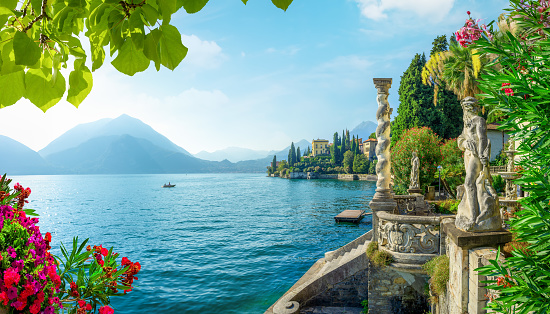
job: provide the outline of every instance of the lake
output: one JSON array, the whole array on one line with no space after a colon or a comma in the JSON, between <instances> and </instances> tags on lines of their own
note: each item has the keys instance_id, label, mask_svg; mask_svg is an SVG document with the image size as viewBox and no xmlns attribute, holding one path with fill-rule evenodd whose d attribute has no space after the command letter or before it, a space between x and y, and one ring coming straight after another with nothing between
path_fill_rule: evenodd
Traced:
<instances>
[{"instance_id":1,"label":"lake","mask_svg":"<svg viewBox=\"0 0 550 314\"><path fill-rule=\"evenodd\" d=\"M142 265L134 291L125 296L112 298L115 313L155 312L160 313L262 313L296 282L312 264L326 252L336 249L371 229L370 215L357 225L335 223L333 217L345 209L363 209L369 211L368 204L374 194L375 182L362 181L314 180L291 180L267 177L262 174L164 174L160 175L79 175L57 176L15 176L12 183L18 182L33 189L27 208L34 208L40 215L40 228L42 233L51 232L53 253L58 255L60 242L70 244L74 235L81 239L90 238L90 245L114 246L114 251ZM160 188L169 181L177 186L173 188Z\"/></svg>"}]
</instances>

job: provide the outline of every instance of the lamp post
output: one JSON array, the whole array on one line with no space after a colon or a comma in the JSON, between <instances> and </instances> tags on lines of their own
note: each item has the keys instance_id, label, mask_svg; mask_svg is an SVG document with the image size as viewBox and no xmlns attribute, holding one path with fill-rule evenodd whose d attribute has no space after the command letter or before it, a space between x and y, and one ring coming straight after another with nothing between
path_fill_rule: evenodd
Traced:
<instances>
[{"instance_id":1,"label":"lamp post","mask_svg":"<svg viewBox=\"0 0 550 314\"><path fill-rule=\"evenodd\" d=\"M438 200L440 200L441 194L441 171L442 167L440 164L437 168L439 172L439 183L438 185L439 189L438 196Z\"/></svg>"}]
</instances>

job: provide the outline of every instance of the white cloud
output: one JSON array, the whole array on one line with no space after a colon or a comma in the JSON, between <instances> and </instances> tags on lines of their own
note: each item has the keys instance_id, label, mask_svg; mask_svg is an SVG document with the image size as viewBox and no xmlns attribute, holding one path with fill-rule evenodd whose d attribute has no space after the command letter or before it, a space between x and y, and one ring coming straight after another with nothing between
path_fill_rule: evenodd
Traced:
<instances>
[{"instance_id":1,"label":"white cloud","mask_svg":"<svg viewBox=\"0 0 550 314\"><path fill-rule=\"evenodd\" d=\"M187 55L182 62L182 66L189 66L206 69L214 69L219 67L228 57L222 52L222 48L214 41L204 41L195 35L182 35L182 42L188 49Z\"/></svg>"},{"instance_id":2,"label":"white cloud","mask_svg":"<svg viewBox=\"0 0 550 314\"><path fill-rule=\"evenodd\" d=\"M266 52L271 54L275 53L279 54L293 56L291 55L295 55L302 49L298 47L293 45L285 48L280 49L272 48L273 47L266 49Z\"/></svg>"},{"instance_id":3,"label":"white cloud","mask_svg":"<svg viewBox=\"0 0 550 314\"><path fill-rule=\"evenodd\" d=\"M413 12L421 17L428 17L436 21L441 21L449 12L453 6L455 0L417 0L413 1L409 0L355 0L357 3L362 15L369 19L377 21L388 18L388 11L398 11Z\"/></svg>"}]
</instances>

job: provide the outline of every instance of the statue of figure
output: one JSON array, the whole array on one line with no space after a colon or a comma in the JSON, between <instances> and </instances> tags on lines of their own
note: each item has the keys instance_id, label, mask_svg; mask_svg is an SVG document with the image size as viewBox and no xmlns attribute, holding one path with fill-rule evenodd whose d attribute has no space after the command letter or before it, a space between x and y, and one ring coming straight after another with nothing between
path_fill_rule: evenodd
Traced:
<instances>
[{"instance_id":1,"label":"statue of figure","mask_svg":"<svg viewBox=\"0 0 550 314\"><path fill-rule=\"evenodd\" d=\"M464 152L464 158L466 174L464 185L464 194L459 205L455 225L461 230L473 232L480 232L501 230L502 222L499 210L498 201L498 196L492 186L492 178L489 172L489 161L491 144L487 137L486 122L483 118L476 114L480 109L475 98L471 97L466 97L461 103L464 114L464 126L462 134L457 138L458 147Z\"/></svg>"},{"instance_id":2,"label":"statue of figure","mask_svg":"<svg viewBox=\"0 0 550 314\"><path fill-rule=\"evenodd\" d=\"M418 189L420 188L419 183L419 159L416 152L412 152L411 164L411 168L410 183L409 189Z\"/></svg>"}]
</instances>

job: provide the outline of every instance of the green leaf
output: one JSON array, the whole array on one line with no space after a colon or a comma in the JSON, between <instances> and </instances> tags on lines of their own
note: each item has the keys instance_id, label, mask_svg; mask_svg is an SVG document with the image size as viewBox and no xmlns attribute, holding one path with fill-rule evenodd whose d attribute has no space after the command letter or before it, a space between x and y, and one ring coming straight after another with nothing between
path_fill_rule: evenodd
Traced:
<instances>
[{"instance_id":1,"label":"green leaf","mask_svg":"<svg viewBox=\"0 0 550 314\"><path fill-rule=\"evenodd\" d=\"M92 56L92 71L94 71L102 66L105 58L105 51L103 47L109 40L110 33L108 29L103 29L103 30L96 32L90 34L89 37Z\"/></svg>"},{"instance_id":2,"label":"green leaf","mask_svg":"<svg viewBox=\"0 0 550 314\"><path fill-rule=\"evenodd\" d=\"M18 65L32 66L36 64L39 60L41 55L42 50L40 48L37 43L36 43L23 32L17 31L15 34L13 41L13 49L15 57L15 64Z\"/></svg>"},{"instance_id":3,"label":"green leaf","mask_svg":"<svg viewBox=\"0 0 550 314\"><path fill-rule=\"evenodd\" d=\"M160 48L160 54L161 64L170 69L170 70L174 70L185 57L187 53L188 49L182 44L181 40L181 36L177 28L171 25L162 25L162 35L159 40Z\"/></svg>"},{"instance_id":4,"label":"green leaf","mask_svg":"<svg viewBox=\"0 0 550 314\"><path fill-rule=\"evenodd\" d=\"M285 11L286 11L289 6L292 2L292 0L272 0L272 3L277 7Z\"/></svg>"},{"instance_id":5,"label":"green leaf","mask_svg":"<svg viewBox=\"0 0 550 314\"><path fill-rule=\"evenodd\" d=\"M117 57L111 62L114 67L119 71L127 75L132 76L136 73L144 71L148 68L150 61L144 54L143 52L138 50L135 46L131 40L127 40L119 51Z\"/></svg>"},{"instance_id":6,"label":"green leaf","mask_svg":"<svg viewBox=\"0 0 550 314\"><path fill-rule=\"evenodd\" d=\"M40 14L41 10L42 2L41 0L30 0L32 8L37 14ZM30 13L29 11L28 13Z\"/></svg>"},{"instance_id":7,"label":"green leaf","mask_svg":"<svg viewBox=\"0 0 550 314\"><path fill-rule=\"evenodd\" d=\"M176 0L158 0L159 7L163 18L163 20L169 21L172 14L176 12L177 9Z\"/></svg>"},{"instance_id":8,"label":"green leaf","mask_svg":"<svg viewBox=\"0 0 550 314\"><path fill-rule=\"evenodd\" d=\"M129 28L131 36L131 39L138 50L143 50L144 44L144 25L141 16L142 11L141 8L137 8L132 14L129 19Z\"/></svg>"},{"instance_id":9,"label":"green leaf","mask_svg":"<svg viewBox=\"0 0 550 314\"><path fill-rule=\"evenodd\" d=\"M0 1L0 7L8 8L8 9L12 10L16 9L16 8L18 1L19 0L4 0Z\"/></svg>"},{"instance_id":10,"label":"green leaf","mask_svg":"<svg viewBox=\"0 0 550 314\"><path fill-rule=\"evenodd\" d=\"M242 0L242 2L246 5L248 0Z\"/></svg>"},{"instance_id":11,"label":"green leaf","mask_svg":"<svg viewBox=\"0 0 550 314\"><path fill-rule=\"evenodd\" d=\"M55 83L52 80L52 73L46 69L29 69L25 75L26 92L25 97L31 101L35 105L45 112L54 105L62 98L66 88L65 80L60 72Z\"/></svg>"},{"instance_id":12,"label":"green leaf","mask_svg":"<svg viewBox=\"0 0 550 314\"><path fill-rule=\"evenodd\" d=\"M153 26L156 22L158 18L158 11L149 4L147 3L142 6L142 9L146 18L150 25L151 26Z\"/></svg>"},{"instance_id":13,"label":"green leaf","mask_svg":"<svg viewBox=\"0 0 550 314\"><path fill-rule=\"evenodd\" d=\"M154 29L146 35L145 34L144 47L143 52L147 58L154 62L155 62L155 68L156 66L157 72L160 68L160 58L158 53L159 47L158 43L162 33L159 29Z\"/></svg>"},{"instance_id":14,"label":"green leaf","mask_svg":"<svg viewBox=\"0 0 550 314\"><path fill-rule=\"evenodd\" d=\"M200 11L208 2L208 0L182 0L184 9L185 9L187 13L192 14Z\"/></svg>"},{"instance_id":15,"label":"green leaf","mask_svg":"<svg viewBox=\"0 0 550 314\"><path fill-rule=\"evenodd\" d=\"M93 80L92 75L88 67L84 65L84 60L80 59L75 61L75 69L70 73L69 80L69 88L67 97L67 101L74 105L74 106L78 108L79 104L85 99L90 92L92 88L93 84Z\"/></svg>"},{"instance_id":16,"label":"green leaf","mask_svg":"<svg viewBox=\"0 0 550 314\"><path fill-rule=\"evenodd\" d=\"M24 71L17 71L4 75L0 75L0 108L6 107L15 104L20 98L24 96L25 92L25 80L24 82L25 75Z\"/></svg>"}]
</instances>

